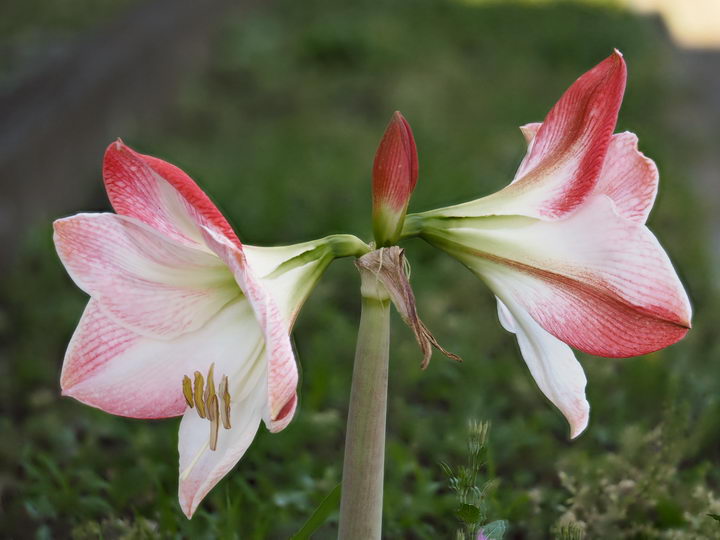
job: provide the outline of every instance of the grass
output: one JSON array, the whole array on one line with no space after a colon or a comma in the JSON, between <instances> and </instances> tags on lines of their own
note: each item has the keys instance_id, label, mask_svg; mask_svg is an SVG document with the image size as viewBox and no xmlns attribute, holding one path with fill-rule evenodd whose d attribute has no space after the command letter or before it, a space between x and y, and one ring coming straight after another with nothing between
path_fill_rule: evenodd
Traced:
<instances>
[{"instance_id":1,"label":"grass","mask_svg":"<svg viewBox=\"0 0 720 540\"><path fill-rule=\"evenodd\" d=\"M166 158L191 173L227 214L245 242L278 245L344 231L370 238L370 173L374 151L392 111L399 108L412 124L420 153L420 179L410 210L421 211L487 194L508 182L524 151L517 125L540 120L564 89L579 75L618 47L629 64L629 84L618 127L638 133L642 150L657 161L661 171L661 195L649 223L674 260L695 304L694 328L684 341L666 350L637 359L613 360L580 356L588 374L592 419L586 434L570 443L563 417L541 396L522 361L514 340L497 322L491 294L458 264L415 239L406 245L421 316L444 346L466 358L460 365L436 356L425 373L419 369L420 355L410 332L394 320L390 386L384 531L387 538L447 538L463 525L456 515L457 501L440 463L465 463L468 418L492 422L482 481L495 485L486 520L508 520L507 538L562 537L561 530L585 531L588 538L711 538L720 527L707 513L719 513L720 403L717 397L719 302L708 257L704 217L684 172L699 142L677 134L669 120L672 107L684 99L683 83L668 76L669 46L656 24L610 7L567 4L467 4L433 0L384 3L280 0L268 8L227 17L208 71L185 88L174 112L159 131L119 135L139 150ZM216 487L191 522L182 517L177 501L177 420L150 422L112 417L57 395L62 354L87 299L69 280L53 251L48 223L28 232L21 261L3 280L0 319L0 462L0 533L9 538L285 538L297 531L340 479L346 409L359 307L358 278L349 260L334 263L302 312L294 333L302 369L300 408L293 423L279 435L261 432L237 468ZM95 202L87 207L87 195L79 196L78 211L108 209L98 184ZM337 527L333 516L314 538L333 538Z\"/></svg>"}]
</instances>

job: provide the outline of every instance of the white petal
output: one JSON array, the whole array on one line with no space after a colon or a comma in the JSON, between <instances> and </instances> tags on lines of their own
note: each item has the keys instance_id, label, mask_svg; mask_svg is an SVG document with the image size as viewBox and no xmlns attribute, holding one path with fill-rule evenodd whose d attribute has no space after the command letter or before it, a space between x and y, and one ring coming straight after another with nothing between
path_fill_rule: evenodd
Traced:
<instances>
[{"instance_id":1,"label":"white petal","mask_svg":"<svg viewBox=\"0 0 720 540\"><path fill-rule=\"evenodd\" d=\"M210 422L206 419L201 419L194 410L188 410L181 421L179 436L180 473L179 496L181 507L188 518L192 516L200 502L207 494L235 465L242 457L254 438L265 410L267 398L267 384L264 373L247 380L242 389L234 388L231 404L231 429L226 430L220 426L216 450L209 449Z\"/></svg>"},{"instance_id":2,"label":"white petal","mask_svg":"<svg viewBox=\"0 0 720 540\"><path fill-rule=\"evenodd\" d=\"M271 291L280 311L291 329L300 309L329 263L333 260L333 256L327 246L320 241L315 241L306 243L287 246L272 247L242 246L245 257L254 274L266 289ZM317 255L315 250L322 250Z\"/></svg>"},{"instance_id":3,"label":"white petal","mask_svg":"<svg viewBox=\"0 0 720 540\"><path fill-rule=\"evenodd\" d=\"M589 416L589 405L585 396L586 377L581 366L568 346L541 328L524 309L509 298L511 308L509 308L498 298L498 313L502 324L506 330L515 333L524 359L532 375L541 391L565 416L570 426L570 437L575 438L586 428Z\"/></svg>"}]
</instances>

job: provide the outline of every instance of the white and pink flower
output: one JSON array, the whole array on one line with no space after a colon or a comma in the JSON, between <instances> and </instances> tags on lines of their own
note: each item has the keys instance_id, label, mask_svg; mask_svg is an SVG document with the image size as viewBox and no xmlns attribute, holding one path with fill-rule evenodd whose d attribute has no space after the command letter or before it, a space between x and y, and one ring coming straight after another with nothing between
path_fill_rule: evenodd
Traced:
<instances>
[{"instance_id":1,"label":"white and pink flower","mask_svg":"<svg viewBox=\"0 0 720 540\"><path fill-rule=\"evenodd\" d=\"M688 298L663 248L645 224L657 192L658 172L655 164L638 150L636 135L628 132L613 134L626 82L626 65L618 51L579 78L552 108L542 124L529 124L521 128L529 147L512 183L497 193L463 204L407 217L404 235L418 235L452 255L483 279L497 297L500 320L505 329L516 334L523 357L542 392L562 411L569 423L572 438L583 432L588 422L589 406L585 396L586 377L570 346L597 356L626 357L650 353L679 341L690 328L691 310Z\"/></svg>"},{"instance_id":2,"label":"white and pink flower","mask_svg":"<svg viewBox=\"0 0 720 540\"><path fill-rule=\"evenodd\" d=\"M179 497L183 511L189 518L208 491L232 468L247 450L262 420L270 431L279 432L292 420L297 404L298 372L289 334L299 309L327 265L336 257L365 245L353 237L339 236L292 246L273 248L244 246L218 209L185 172L159 159L139 154L119 141L110 145L104 157L103 175L110 202L117 213L80 214L56 221L54 239L58 254L74 282L91 298L69 345L60 378L63 394L113 414L138 418L162 418L183 415L179 436L180 472Z\"/></svg>"}]
</instances>

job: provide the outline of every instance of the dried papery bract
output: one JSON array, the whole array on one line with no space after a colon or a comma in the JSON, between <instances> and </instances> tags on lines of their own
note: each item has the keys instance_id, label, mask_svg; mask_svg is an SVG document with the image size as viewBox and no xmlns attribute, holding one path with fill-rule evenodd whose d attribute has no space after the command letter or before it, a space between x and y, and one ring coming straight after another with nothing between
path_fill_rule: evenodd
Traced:
<instances>
[{"instance_id":1,"label":"dried papery bract","mask_svg":"<svg viewBox=\"0 0 720 540\"><path fill-rule=\"evenodd\" d=\"M438 342L418 315L415 297L410 283L407 269L408 265L404 255L404 250L395 245L373 251L356 260L356 266L362 271L372 273L388 292L389 296L402 319L414 333L422 352L423 357L421 365L422 369L427 368L432 354L433 347L450 359L461 361L460 357L444 349Z\"/></svg>"}]
</instances>

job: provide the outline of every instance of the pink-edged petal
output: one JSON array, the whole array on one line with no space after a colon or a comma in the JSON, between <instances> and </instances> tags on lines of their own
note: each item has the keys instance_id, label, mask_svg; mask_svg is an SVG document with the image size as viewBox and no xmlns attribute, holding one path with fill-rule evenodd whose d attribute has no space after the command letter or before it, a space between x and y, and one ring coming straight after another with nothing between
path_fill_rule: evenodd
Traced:
<instances>
[{"instance_id":1,"label":"pink-edged petal","mask_svg":"<svg viewBox=\"0 0 720 540\"><path fill-rule=\"evenodd\" d=\"M491 195L466 203L424 213L425 216L477 217L495 215L519 215L547 220L561 219L576 210L594 190L605 159L616 122L626 82L626 66L621 54L616 52L576 80L549 112L542 124L529 124L521 128L529 144L528 152L521 164L513 181L503 189Z\"/></svg>"},{"instance_id":2,"label":"pink-edged petal","mask_svg":"<svg viewBox=\"0 0 720 540\"><path fill-rule=\"evenodd\" d=\"M575 357L570 347L547 332L520 306L510 300L509 308L498 298L498 313L501 323L506 330L516 334L521 353L532 375L541 391L564 415L570 425L570 437L575 438L585 429L588 423L590 407L585 396L586 378L582 367Z\"/></svg>"},{"instance_id":3,"label":"pink-edged petal","mask_svg":"<svg viewBox=\"0 0 720 540\"><path fill-rule=\"evenodd\" d=\"M628 219L642 223L646 221L656 197L658 189L659 174L655 162L639 151L637 136L629 131L612 135L604 164L592 194L604 194L611 198L615 204L619 214ZM528 153L525 159L531 154L535 136L540 128L541 123L526 124L520 128L528 144ZM516 176L513 183L520 178ZM519 169L523 170L524 162Z\"/></svg>"},{"instance_id":4,"label":"pink-edged petal","mask_svg":"<svg viewBox=\"0 0 720 540\"><path fill-rule=\"evenodd\" d=\"M178 443L180 462L179 468L180 478L178 493L181 507L187 517L191 518L201 501L207 494L235 465L242 458L255 436L266 407L265 382L261 377L260 384L256 384L241 400L233 397L231 408L231 430L220 429L216 450L210 450L209 443L210 423L205 419L201 419L194 410L189 409L184 415L180 426Z\"/></svg>"},{"instance_id":5,"label":"pink-edged petal","mask_svg":"<svg viewBox=\"0 0 720 540\"><path fill-rule=\"evenodd\" d=\"M620 215L628 219L641 223L645 223L652 207L657 193L659 176L655 163L638 150L638 140L635 134L628 132L613 135L607 155L597 184L593 193L605 194L613 200Z\"/></svg>"},{"instance_id":6,"label":"pink-edged petal","mask_svg":"<svg viewBox=\"0 0 720 540\"><path fill-rule=\"evenodd\" d=\"M681 339L690 327L691 310L687 296L666 254L654 236L644 225L626 219L617 214L614 203L605 195L595 195L577 212L562 221L546 221L514 217L483 218L472 228L455 229L444 233L446 239L452 239L450 251L487 281L495 291L503 291L503 298L510 296L526 309L545 330L574 347L598 356L623 357L644 354L663 348ZM440 246L449 244L440 239Z\"/></svg>"},{"instance_id":7,"label":"pink-edged petal","mask_svg":"<svg viewBox=\"0 0 720 540\"><path fill-rule=\"evenodd\" d=\"M533 139L527 155L517 173L518 181L508 186L508 196L517 196L529 205L534 217L558 218L572 211L585 200L594 187L604 162L611 136L614 130L626 82L626 67L621 54L615 53L583 75L566 91L547 116Z\"/></svg>"},{"instance_id":8,"label":"pink-edged petal","mask_svg":"<svg viewBox=\"0 0 720 540\"><path fill-rule=\"evenodd\" d=\"M231 275L221 260L214 255L170 240L146 225L131 218L110 214L80 214L54 222L54 242L60 258L75 283L95 299L109 317L139 334L168 339L198 329L224 305L239 294Z\"/></svg>"},{"instance_id":9,"label":"pink-edged petal","mask_svg":"<svg viewBox=\"0 0 720 540\"><path fill-rule=\"evenodd\" d=\"M250 372L264 365L263 349L264 338L248 303L241 299L227 306L202 328L170 341L154 339L135 333L106 316L96 300L91 299L71 340L64 361L61 377L62 392L86 404L117 415L139 418L160 418L181 415L187 407L182 392L182 380L185 375L192 377L195 370L205 375L213 362L216 376L226 374L233 383L247 379Z\"/></svg>"},{"instance_id":10,"label":"pink-edged petal","mask_svg":"<svg viewBox=\"0 0 720 540\"><path fill-rule=\"evenodd\" d=\"M188 175L178 168L160 159L135 152L120 140L111 144L106 150L103 166L103 175L110 202L118 214L134 217L175 240L201 245L200 226L209 227L226 237L230 242L239 247L241 243L225 218L209 198Z\"/></svg>"},{"instance_id":11,"label":"pink-edged petal","mask_svg":"<svg viewBox=\"0 0 720 540\"><path fill-rule=\"evenodd\" d=\"M278 432L285 428L292 419L297 405L297 394L298 374L297 365L290 340L290 328L288 320L284 317L279 304L250 268L243 251L231 243L223 236L210 229L205 229L204 239L207 245L223 260L234 275L236 281L253 307L258 322L264 333L266 339L268 360L267 381L268 385L267 406L263 419L270 432Z\"/></svg>"}]
</instances>

